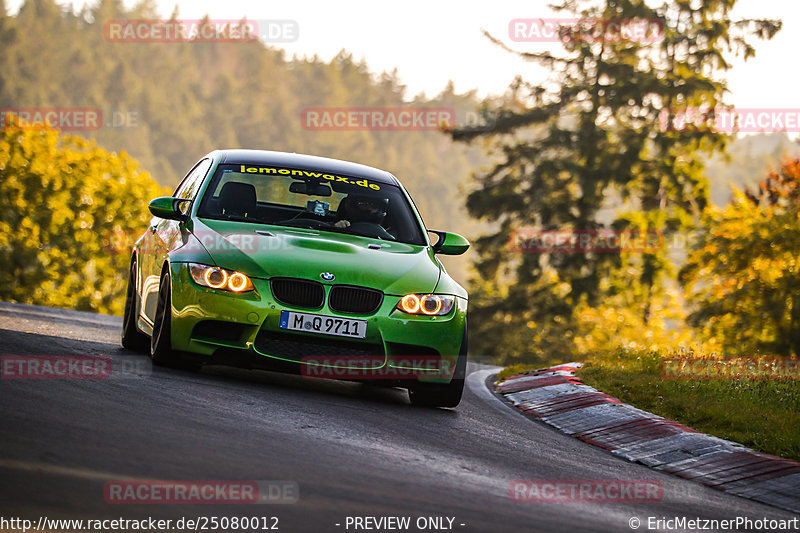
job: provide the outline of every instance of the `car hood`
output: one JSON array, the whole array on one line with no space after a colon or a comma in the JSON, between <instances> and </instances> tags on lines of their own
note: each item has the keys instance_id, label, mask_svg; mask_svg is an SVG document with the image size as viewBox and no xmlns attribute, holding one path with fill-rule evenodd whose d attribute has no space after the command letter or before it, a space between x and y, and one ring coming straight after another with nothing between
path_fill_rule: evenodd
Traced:
<instances>
[{"instance_id":1,"label":"car hood","mask_svg":"<svg viewBox=\"0 0 800 533\"><path fill-rule=\"evenodd\" d=\"M336 277L331 283L363 286L381 290L388 294L401 295L410 292L431 292L435 289L442 271L428 247L380 240L339 233L269 225L207 219L196 219L192 232L208 251L217 266L242 272L254 278L294 277L326 282L319 277L323 273L331 273Z\"/></svg>"}]
</instances>

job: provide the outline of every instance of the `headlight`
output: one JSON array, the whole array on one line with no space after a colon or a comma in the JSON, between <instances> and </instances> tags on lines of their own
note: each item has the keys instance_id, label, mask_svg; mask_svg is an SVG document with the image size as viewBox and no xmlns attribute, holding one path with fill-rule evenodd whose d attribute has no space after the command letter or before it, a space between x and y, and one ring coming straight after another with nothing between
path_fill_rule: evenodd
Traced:
<instances>
[{"instance_id":1,"label":"headlight","mask_svg":"<svg viewBox=\"0 0 800 533\"><path fill-rule=\"evenodd\" d=\"M255 289L250 279L243 273L229 270L218 267L199 264L189 263L189 271L192 278L197 284L214 289L226 290L238 293L250 291Z\"/></svg>"},{"instance_id":2,"label":"headlight","mask_svg":"<svg viewBox=\"0 0 800 533\"><path fill-rule=\"evenodd\" d=\"M439 315L447 315L452 309L455 302L455 297L448 295L426 294L408 294L403 296L397 306L397 309L410 314L419 314L432 316Z\"/></svg>"}]
</instances>

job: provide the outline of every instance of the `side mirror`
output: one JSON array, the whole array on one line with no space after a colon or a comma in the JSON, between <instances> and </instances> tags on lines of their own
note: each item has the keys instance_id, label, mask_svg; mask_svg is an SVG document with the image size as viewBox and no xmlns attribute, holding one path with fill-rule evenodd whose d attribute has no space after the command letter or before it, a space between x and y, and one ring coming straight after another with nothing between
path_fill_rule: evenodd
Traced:
<instances>
[{"instance_id":1,"label":"side mirror","mask_svg":"<svg viewBox=\"0 0 800 533\"><path fill-rule=\"evenodd\" d=\"M149 202L148 207L151 213L155 216L160 218L180 221L185 220L186 216L185 210L191 200L171 197L159 197Z\"/></svg>"},{"instance_id":2,"label":"side mirror","mask_svg":"<svg viewBox=\"0 0 800 533\"><path fill-rule=\"evenodd\" d=\"M439 238L433 246L433 252L445 255L460 255L466 252L470 245L469 241L459 234L433 230L428 230L432 233L435 233Z\"/></svg>"}]
</instances>

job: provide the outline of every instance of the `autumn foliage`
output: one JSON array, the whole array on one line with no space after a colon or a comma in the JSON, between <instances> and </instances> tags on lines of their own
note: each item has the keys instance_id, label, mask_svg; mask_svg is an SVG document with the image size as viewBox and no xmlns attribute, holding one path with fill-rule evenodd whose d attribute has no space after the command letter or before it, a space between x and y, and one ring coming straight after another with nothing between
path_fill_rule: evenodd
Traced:
<instances>
[{"instance_id":1,"label":"autumn foliage","mask_svg":"<svg viewBox=\"0 0 800 533\"><path fill-rule=\"evenodd\" d=\"M779 170L770 173L755 191L736 191L733 203L723 208L710 207L705 213L703 238L696 249L692 251L680 275L696 308L689 316L690 323L721 344L726 354L750 354L762 353L800 356L800 160L786 160Z\"/></svg>"},{"instance_id":2,"label":"autumn foliage","mask_svg":"<svg viewBox=\"0 0 800 533\"><path fill-rule=\"evenodd\" d=\"M166 192L125 153L110 153L84 139L41 128L22 128L6 126L0 133L0 223L0 300L117 314L121 314L130 255L114 249L110 240L117 233L143 232L150 218L146 202Z\"/></svg>"}]
</instances>

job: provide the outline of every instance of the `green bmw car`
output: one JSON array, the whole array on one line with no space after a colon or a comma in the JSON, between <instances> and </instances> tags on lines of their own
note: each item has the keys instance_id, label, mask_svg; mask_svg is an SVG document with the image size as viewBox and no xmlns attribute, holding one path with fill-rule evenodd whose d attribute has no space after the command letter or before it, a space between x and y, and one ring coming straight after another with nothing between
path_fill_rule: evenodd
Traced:
<instances>
[{"instance_id":1,"label":"green bmw car","mask_svg":"<svg viewBox=\"0 0 800 533\"><path fill-rule=\"evenodd\" d=\"M221 150L206 155L188 173L172 196L150 201L151 225L133 246L121 341L129 349L149 349L154 364L177 367L196 367L207 363L239 365L298 373L307 376L371 382L407 388L414 405L453 407L461 400L467 356L467 292L448 275L436 254L457 255L466 252L470 243L458 234L427 230L407 191L391 173L363 165L315 156L253 150Z\"/></svg>"}]
</instances>

